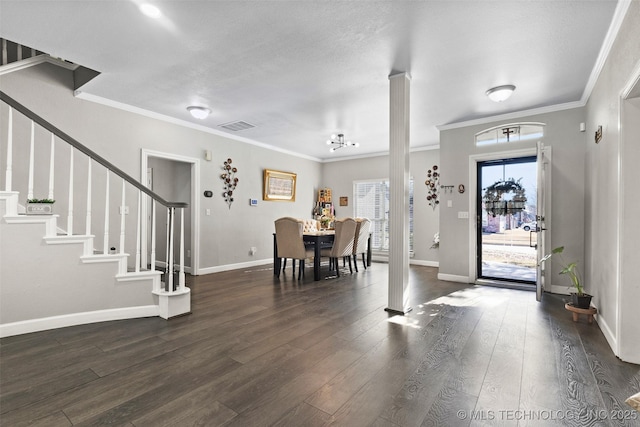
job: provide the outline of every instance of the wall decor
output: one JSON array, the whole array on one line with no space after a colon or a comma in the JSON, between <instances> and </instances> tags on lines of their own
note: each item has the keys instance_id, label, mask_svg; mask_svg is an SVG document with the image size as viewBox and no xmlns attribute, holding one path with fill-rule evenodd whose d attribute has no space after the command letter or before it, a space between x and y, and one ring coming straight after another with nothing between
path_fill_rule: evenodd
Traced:
<instances>
[{"instance_id":1,"label":"wall decor","mask_svg":"<svg viewBox=\"0 0 640 427\"><path fill-rule=\"evenodd\" d=\"M263 190L263 200L274 201L288 201L295 202L296 184L297 175L295 173L276 171L274 170L264 169Z\"/></svg>"},{"instance_id":2,"label":"wall decor","mask_svg":"<svg viewBox=\"0 0 640 427\"><path fill-rule=\"evenodd\" d=\"M596 132L595 133L595 143L597 144L601 141L602 137L602 127L603 126L599 125Z\"/></svg>"},{"instance_id":3,"label":"wall decor","mask_svg":"<svg viewBox=\"0 0 640 427\"><path fill-rule=\"evenodd\" d=\"M231 205L234 201L233 194L239 180L235 175L238 170L235 166L231 166L232 162L232 158L228 158L224 163L222 167L224 172L220 175L223 182L223 190L224 188L223 196L230 210Z\"/></svg>"},{"instance_id":4,"label":"wall decor","mask_svg":"<svg viewBox=\"0 0 640 427\"><path fill-rule=\"evenodd\" d=\"M465 185L463 184L459 184L458 188L458 192L461 194L463 194L465 191Z\"/></svg>"},{"instance_id":5,"label":"wall decor","mask_svg":"<svg viewBox=\"0 0 640 427\"><path fill-rule=\"evenodd\" d=\"M427 179L425 182L428 191L427 200L429 204L434 210L440 202L438 199L439 191L439 177L438 166L434 165L427 173Z\"/></svg>"},{"instance_id":6,"label":"wall decor","mask_svg":"<svg viewBox=\"0 0 640 427\"><path fill-rule=\"evenodd\" d=\"M348 197L344 196L341 196L339 200L340 204L340 206L348 206Z\"/></svg>"}]
</instances>

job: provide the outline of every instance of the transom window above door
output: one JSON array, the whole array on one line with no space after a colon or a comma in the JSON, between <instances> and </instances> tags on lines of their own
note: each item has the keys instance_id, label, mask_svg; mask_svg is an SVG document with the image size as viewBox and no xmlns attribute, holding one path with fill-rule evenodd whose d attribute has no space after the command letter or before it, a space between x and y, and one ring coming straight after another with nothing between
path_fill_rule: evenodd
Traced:
<instances>
[{"instance_id":1,"label":"transom window above door","mask_svg":"<svg viewBox=\"0 0 640 427\"><path fill-rule=\"evenodd\" d=\"M501 125L484 130L475 135L475 140L476 146L483 146L504 143L526 141L530 140L535 141L542 139L544 136L544 123L515 123L509 124Z\"/></svg>"}]
</instances>

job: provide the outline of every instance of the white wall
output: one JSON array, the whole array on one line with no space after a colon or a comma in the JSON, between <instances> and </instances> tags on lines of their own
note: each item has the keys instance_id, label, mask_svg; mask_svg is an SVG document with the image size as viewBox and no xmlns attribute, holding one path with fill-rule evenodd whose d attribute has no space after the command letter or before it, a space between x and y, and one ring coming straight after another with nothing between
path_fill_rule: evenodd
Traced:
<instances>
[{"instance_id":1,"label":"white wall","mask_svg":"<svg viewBox=\"0 0 640 427\"><path fill-rule=\"evenodd\" d=\"M586 201L586 236L585 257L587 265L586 281L592 285L591 291L599 311L598 321L610 344L618 356L624 360L640 363L640 312L637 308L637 303L640 299L640 282L639 251L640 232L636 226L640 204L637 195L637 188L640 177L638 170L639 158L637 125L640 119L636 101L628 102L627 118L621 116L620 108L622 91L632 78L637 77L640 64L640 2L631 2L628 11L586 107L587 141L585 185L587 190ZM599 124L603 129L603 138L599 144L594 144L594 134ZM621 126L624 131L629 131L628 139L623 137Z\"/></svg>"},{"instance_id":2,"label":"white wall","mask_svg":"<svg viewBox=\"0 0 640 427\"><path fill-rule=\"evenodd\" d=\"M550 242L549 248L565 245L568 259L577 260L580 266L584 266L584 180L585 133L579 132L579 124L584 121L584 108L572 109L498 122L492 122L441 131L441 182L445 184L470 186L469 168L470 156L514 150L535 149L535 141L516 142L479 147L475 146L474 135L483 130L506 123L523 122L540 122L546 124L544 141L545 145L552 147L552 174L551 216L548 222ZM440 247L441 252L440 275L457 277L461 281L473 281L476 277L469 277L470 268L467 250L475 243L475 236L470 236L469 221L474 221L475 207L469 203L469 198L466 192L462 197L455 198L453 208L442 210L440 217L441 240ZM548 287L553 285L567 287L567 283L561 281L567 277L557 277L558 266L554 266L550 275L551 281ZM460 211L469 212L469 220L459 219L456 214ZM588 282L586 290L591 290Z\"/></svg>"},{"instance_id":3,"label":"white wall","mask_svg":"<svg viewBox=\"0 0 640 427\"><path fill-rule=\"evenodd\" d=\"M427 178L427 170L440 163L440 155L439 150L433 150L412 152L410 156L410 173L414 181L414 255L410 262L425 265L436 265L439 261L439 249L429 249L433 242L433 236L438 230L438 220L441 209L445 209L442 205L434 210L426 200L427 188L424 182ZM353 195L353 182L358 180L381 179L389 179L389 156L381 156L324 163L322 170L324 179L321 187L331 187L338 217L354 216ZM339 207L339 196L347 196L349 200L349 207Z\"/></svg>"},{"instance_id":4,"label":"white wall","mask_svg":"<svg viewBox=\"0 0 640 427\"><path fill-rule=\"evenodd\" d=\"M189 128L73 97L71 73L49 64L39 66L0 76L0 89L114 164L132 176L140 179L141 149L147 149L201 159L200 229L201 235L199 259L200 273L272 259L272 245L273 221L280 216L309 217L316 196L315 191L321 181L321 163L281 153L200 130ZM298 173L296 202L267 202L261 200L263 173L265 168ZM26 185L17 184L19 180L26 182L24 153L21 161L18 144L28 145L28 124L22 123L14 128L14 170L19 177L13 178L21 193L21 204L26 198ZM238 169L239 184L234 195L235 201L230 210L222 197L221 167L227 158L231 158ZM80 179L75 190L78 205L82 206L87 181ZM36 139L44 157L48 156L49 139L45 132ZM84 228L83 208L76 208L78 220L74 233ZM56 209L65 209L64 193L60 190L56 195ZM56 187L65 188L64 174L56 172ZM2 132L0 139L2 143L2 165L6 154L6 132ZM7 110L5 105L1 110L2 129L6 129ZM203 159L204 149L213 151L213 160L209 162ZM259 199L258 207L249 206L249 198ZM209 189L215 195L206 199L201 193ZM84 165L80 165L75 176L82 176ZM253 256L249 254L250 247L257 247L257 254ZM60 155L69 149L58 143ZM0 186L4 187L4 171L0 176ZM117 200L121 190L112 190ZM208 124L215 123L215 117L210 117ZM47 189L46 176L41 185ZM210 209L211 215L205 215L206 209ZM117 231L117 222L111 225ZM99 178L93 184L100 185Z\"/></svg>"}]
</instances>

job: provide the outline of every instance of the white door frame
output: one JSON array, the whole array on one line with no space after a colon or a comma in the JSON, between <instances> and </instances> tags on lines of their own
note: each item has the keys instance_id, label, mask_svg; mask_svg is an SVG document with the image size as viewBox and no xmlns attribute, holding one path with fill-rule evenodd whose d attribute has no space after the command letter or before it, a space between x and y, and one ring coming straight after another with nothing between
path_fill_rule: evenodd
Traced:
<instances>
[{"instance_id":1,"label":"white door frame","mask_svg":"<svg viewBox=\"0 0 640 427\"><path fill-rule=\"evenodd\" d=\"M200 193L200 159L185 156L172 153L168 153L145 149L141 149L141 177L140 182L147 186L147 179L148 161L149 157L154 157L169 160L178 161L191 164L191 249L191 268L190 274L195 275L199 274L200 222L200 200L198 196ZM141 256L143 261L143 265L146 265L147 251L147 227L141 227ZM141 216L146 219L148 215L147 208L147 203L142 203Z\"/></svg>"},{"instance_id":2,"label":"white door frame","mask_svg":"<svg viewBox=\"0 0 640 427\"><path fill-rule=\"evenodd\" d=\"M476 283L478 279L477 262L477 244L476 240L477 232L477 215L478 215L476 203L477 193L477 168L479 162L512 158L527 157L536 156L536 147L530 148L469 155L469 189L468 193L469 219L468 225L469 229L469 254L468 252L469 278L471 283ZM545 188L545 196L547 203L547 226L550 227L551 216L550 193L549 188Z\"/></svg>"}]
</instances>

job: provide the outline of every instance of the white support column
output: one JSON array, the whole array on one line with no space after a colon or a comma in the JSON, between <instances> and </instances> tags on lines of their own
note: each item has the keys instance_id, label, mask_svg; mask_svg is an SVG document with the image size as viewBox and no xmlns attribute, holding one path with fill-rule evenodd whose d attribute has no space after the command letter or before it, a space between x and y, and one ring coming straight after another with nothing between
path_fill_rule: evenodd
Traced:
<instances>
[{"instance_id":1,"label":"white support column","mask_svg":"<svg viewBox=\"0 0 640 427\"><path fill-rule=\"evenodd\" d=\"M48 199L54 200L54 183L55 151L55 137L53 133L51 133L50 153L49 178L49 188Z\"/></svg>"},{"instance_id":2,"label":"white support column","mask_svg":"<svg viewBox=\"0 0 640 427\"><path fill-rule=\"evenodd\" d=\"M28 186L27 199L34 199L34 148L35 132L34 123L35 122L31 121L31 127L30 148L29 163L28 182Z\"/></svg>"},{"instance_id":3,"label":"white support column","mask_svg":"<svg viewBox=\"0 0 640 427\"><path fill-rule=\"evenodd\" d=\"M409 299L409 194L410 138L409 133L410 125L410 77L407 72L389 76L390 84L390 134L389 163L390 177L389 249L389 280L388 307L384 310L397 314L404 314L411 310L408 303Z\"/></svg>"},{"instance_id":4,"label":"white support column","mask_svg":"<svg viewBox=\"0 0 640 427\"><path fill-rule=\"evenodd\" d=\"M70 146L70 163L69 178L68 205L67 228L67 235L70 236L73 234L73 216L74 196L73 192L74 184L74 148Z\"/></svg>"},{"instance_id":5,"label":"white support column","mask_svg":"<svg viewBox=\"0 0 640 427\"><path fill-rule=\"evenodd\" d=\"M8 121L8 132L7 136L8 144L7 150L6 169L6 174L5 191L9 192L12 191L12 160L13 138L13 109L9 106ZM3 49L5 49L2 54L6 54L6 40L3 39Z\"/></svg>"}]
</instances>

